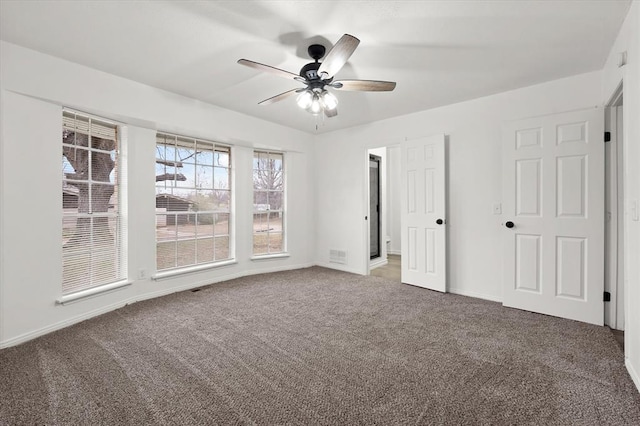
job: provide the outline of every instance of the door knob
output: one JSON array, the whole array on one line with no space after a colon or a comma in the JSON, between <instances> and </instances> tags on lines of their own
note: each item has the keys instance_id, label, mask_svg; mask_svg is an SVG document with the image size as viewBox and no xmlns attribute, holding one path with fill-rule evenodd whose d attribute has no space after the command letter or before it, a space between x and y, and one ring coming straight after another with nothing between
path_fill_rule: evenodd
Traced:
<instances>
[{"instance_id":1,"label":"door knob","mask_svg":"<svg viewBox=\"0 0 640 426\"><path fill-rule=\"evenodd\" d=\"M509 228L513 228L515 226L513 222L509 221L508 220L505 224L506 227Z\"/></svg>"},{"instance_id":2,"label":"door knob","mask_svg":"<svg viewBox=\"0 0 640 426\"><path fill-rule=\"evenodd\" d=\"M444 222L444 220L442 219L437 219L436 222L438 225L442 225Z\"/></svg>"}]
</instances>

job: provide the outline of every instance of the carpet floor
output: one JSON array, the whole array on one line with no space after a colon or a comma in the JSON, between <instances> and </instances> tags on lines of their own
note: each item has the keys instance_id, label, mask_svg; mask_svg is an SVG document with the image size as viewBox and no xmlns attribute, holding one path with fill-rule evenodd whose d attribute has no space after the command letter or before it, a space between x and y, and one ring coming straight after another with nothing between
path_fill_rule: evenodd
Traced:
<instances>
[{"instance_id":1,"label":"carpet floor","mask_svg":"<svg viewBox=\"0 0 640 426\"><path fill-rule=\"evenodd\" d=\"M377 277L364 277L316 267L300 270L247 277L134 304L0 352L0 425L91 425L336 424L515 424L640 425L640 397L624 366L623 354L607 328L502 307L497 303L416 288Z\"/></svg>"}]
</instances>

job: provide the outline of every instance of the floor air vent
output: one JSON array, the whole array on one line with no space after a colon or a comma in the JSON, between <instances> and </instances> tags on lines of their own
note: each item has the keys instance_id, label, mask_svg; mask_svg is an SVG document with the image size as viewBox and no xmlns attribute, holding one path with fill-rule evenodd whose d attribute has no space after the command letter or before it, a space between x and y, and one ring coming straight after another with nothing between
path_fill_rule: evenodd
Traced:
<instances>
[{"instance_id":1,"label":"floor air vent","mask_svg":"<svg viewBox=\"0 0 640 426\"><path fill-rule=\"evenodd\" d=\"M329 259L330 263L347 264L347 252L344 250L330 249L330 255Z\"/></svg>"}]
</instances>

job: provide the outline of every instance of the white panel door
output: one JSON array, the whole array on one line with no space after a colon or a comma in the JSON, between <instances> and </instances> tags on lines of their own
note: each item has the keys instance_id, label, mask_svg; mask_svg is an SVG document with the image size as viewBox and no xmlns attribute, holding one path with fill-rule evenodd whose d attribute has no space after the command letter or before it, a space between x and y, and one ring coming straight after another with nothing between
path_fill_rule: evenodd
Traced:
<instances>
[{"instance_id":1,"label":"white panel door","mask_svg":"<svg viewBox=\"0 0 640 426\"><path fill-rule=\"evenodd\" d=\"M589 109L522 120L505 124L503 136L504 270L503 304L507 306L600 325L604 319L603 293L604 289L604 167L603 112L599 109Z\"/></svg>"},{"instance_id":2,"label":"white panel door","mask_svg":"<svg viewBox=\"0 0 640 426\"><path fill-rule=\"evenodd\" d=\"M444 134L430 137L406 141L401 144L401 177L402 183L401 206L401 279L403 283L419 286L442 292L446 292L446 233L445 188L445 143Z\"/></svg>"}]
</instances>

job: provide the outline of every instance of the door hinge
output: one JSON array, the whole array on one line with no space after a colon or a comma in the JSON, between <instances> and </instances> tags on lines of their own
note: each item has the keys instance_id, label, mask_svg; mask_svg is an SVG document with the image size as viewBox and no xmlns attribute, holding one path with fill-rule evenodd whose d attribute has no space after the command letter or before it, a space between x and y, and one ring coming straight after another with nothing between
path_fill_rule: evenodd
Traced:
<instances>
[{"instance_id":1,"label":"door hinge","mask_svg":"<svg viewBox=\"0 0 640 426\"><path fill-rule=\"evenodd\" d=\"M603 301L606 302L610 302L611 300L611 296L610 292L605 291L603 294Z\"/></svg>"},{"instance_id":2,"label":"door hinge","mask_svg":"<svg viewBox=\"0 0 640 426\"><path fill-rule=\"evenodd\" d=\"M610 142L611 140L611 132L607 132L609 131L605 132L604 133L604 142Z\"/></svg>"}]
</instances>

